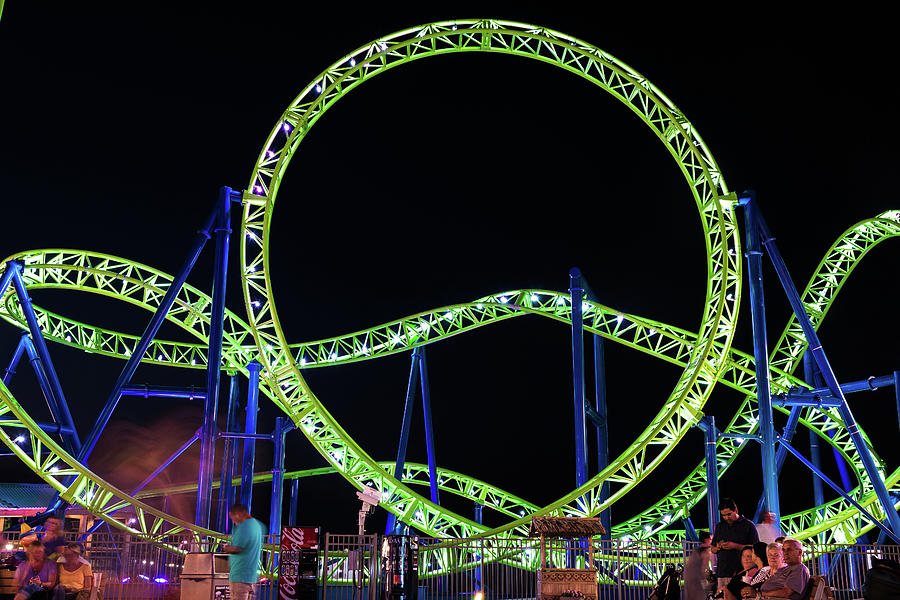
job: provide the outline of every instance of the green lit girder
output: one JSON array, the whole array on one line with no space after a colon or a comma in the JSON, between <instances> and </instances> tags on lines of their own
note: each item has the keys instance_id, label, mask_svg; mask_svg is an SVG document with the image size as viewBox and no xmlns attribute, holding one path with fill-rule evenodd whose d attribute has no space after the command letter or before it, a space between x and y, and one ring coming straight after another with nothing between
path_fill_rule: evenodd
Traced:
<instances>
[{"instance_id":1,"label":"green lit girder","mask_svg":"<svg viewBox=\"0 0 900 600\"><path fill-rule=\"evenodd\" d=\"M900 235L900 211L890 210L856 224L844 232L830 248L816 269L802 295L803 301L814 327L818 329L835 298L849 276L866 254L880 242ZM824 532L830 541L852 540L873 527L871 523L859 520L859 512L842 497L822 506L823 515L815 508L782 517L782 526L787 533L803 538ZM613 528L614 534L641 537L656 535L663 521L685 515L706 493L704 461L665 498L643 512ZM851 492L852 496L878 518L885 516L875 497L855 449L836 409L821 410L805 408L800 421L815 431L823 440L830 441L827 434L831 432L862 485ZM770 374L773 393L790 387L800 380L787 376L798 368L807 343L795 316L793 314L770 354ZM749 381L746 396L737 413L724 430L729 433L752 433L758 428L752 411L755 407L755 381ZM717 444L718 455L730 466L741 446L739 440L721 439ZM888 490L897 485L896 472L886 479ZM873 457L883 473L885 464L873 453ZM789 410L775 407L785 413ZM872 443L865 437L870 449Z\"/></svg>"},{"instance_id":2,"label":"green lit girder","mask_svg":"<svg viewBox=\"0 0 900 600\"><path fill-rule=\"evenodd\" d=\"M464 52L488 52L520 56L560 67L597 85L627 106L651 129L676 161L688 183L700 217L705 244L708 280L697 340L685 356L685 369L662 408L628 449L610 462L610 466L583 486L538 511L542 514L591 515L619 500L659 464L696 421L711 390L726 365L739 305L741 276L740 243L733 212L734 196L730 195L714 159L691 123L659 90L629 66L584 41L537 26L494 20L457 20L414 27L372 41L332 64L301 91L271 130L253 170L244 200L240 268L250 325L272 390L280 396L281 404L322 455L359 489L368 481L381 489L405 522L433 535L466 538L483 531L471 521L445 511L389 475L344 431L307 386L281 326L273 297L268 248L276 196L286 169L301 141L320 117L344 95L368 79L388 69L426 57ZM521 533L525 517L489 532L495 535ZM605 502L600 502L600 484L610 482L613 491Z\"/></svg>"},{"instance_id":3,"label":"green lit girder","mask_svg":"<svg viewBox=\"0 0 900 600\"><path fill-rule=\"evenodd\" d=\"M520 290L496 295L469 304L443 308L355 334L296 346L312 350L309 355L328 357L324 365L370 359L385 353L394 353L426 340L433 341L494 321L525 314L545 315L568 323L568 296L553 292ZM105 287L116 273L122 273L122 259L67 250L48 251L38 250L17 256L29 264L25 279L34 287L55 287L93 291L100 286L109 296L117 297ZM658 323L625 315L587 301L584 307L589 329L658 357L682 364L696 335ZM831 282L836 290L863 255L877 243L898 233L897 215L895 211L861 223L848 230L835 244L807 288L822 290L820 280ZM727 430L751 432L756 428L752 417L753 375L752 357L733 350L722 381L747 395L738 415L747 414L745 419L735 418ZM448 479L449 485L468 492L468 497L514 517L522 512L533 514L535 507L487 484L456 474ZM35 307L40 320L46 327L50 338L96 353L98 335L84 333L92 328L65 319L44 321L40 307ZM151 274L150 282L131 277L130 297L161 298L160 289L151 284L166 280L167 275L147 269L141 265L129 264L129 273L146 272ZM863 469L851 459L851 443L840 429L840 423L824 418L817 432L828 443L835 442L860 477ZM358 340L375 338L388 332L407 331L402 337L403 344L373 345L371 351L354 354L339 349L365 347ZM657 530L674 517L669 511L654 521L650 532L634 527L633 520L627 530L620 525L613 529L617 535L665 537L666 533ZM799 533L812 527L815 508L801 514L785 516L787 522L798 522L790 533ZM833 502L823 509L827 515L843 515L844 520L852 520L855 509L845 510L840 502ZM404 474L404 481L427 483L426 472L409 468ZM125 359L134 343L119 343L108 347L126 349L108 353ZM849 266L842 260L828 260L838 249L844 259L848 248L856 249ZM777 392L800 382L789 378L783 388L776 385L786 374L772 371ZM720 450L732 460L737 447L726 443ZM188 320L199 327L192 332L203 337L202 317ZM477 316L464 325L466 312L460 308L472 308ZM824 432L837 427L837 440L830 440ZM2 306L18 306L10 297ZM139 295L135 285L149 288ZM43 269L51 271L51 278L38 272ZM79 345L79 340L91 340L90 345ZM134 302L150 310L152 306L146 303ZM64 334L73 339L66 343ZM206 305L203 297L198 304ZM409 473L417 473L410 480Z\"/></svg>"}]
</instances>

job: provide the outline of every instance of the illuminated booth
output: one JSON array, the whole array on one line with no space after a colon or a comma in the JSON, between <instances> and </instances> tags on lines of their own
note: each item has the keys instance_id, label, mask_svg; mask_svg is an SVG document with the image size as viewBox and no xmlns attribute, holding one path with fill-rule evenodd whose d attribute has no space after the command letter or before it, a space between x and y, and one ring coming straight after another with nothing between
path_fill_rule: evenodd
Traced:
<instances>
[{"instance_id":1,"label":"illuminated booth","mask_svg":"<svg viewBox=\"0 0 900 600\"><path fill-rule=\"evenodd\" d=\"M530 535L540 537L540 565L537 576L537 600L555 600L568 597L581 598L585 600L596 600L598 591L598 570L594 565L593 538L606 532L598 518L540 517L533 517L530 528Z\"/></svg>"}]
</instances>

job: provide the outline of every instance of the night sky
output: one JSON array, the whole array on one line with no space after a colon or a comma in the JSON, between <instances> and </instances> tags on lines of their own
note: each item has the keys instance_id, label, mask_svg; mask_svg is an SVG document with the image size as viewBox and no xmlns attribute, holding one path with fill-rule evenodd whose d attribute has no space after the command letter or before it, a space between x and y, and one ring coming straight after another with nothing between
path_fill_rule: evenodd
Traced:
<instances>
[{"instance_id":1,"label":"night sky","mask_svg":"<svg viewBox=\"0 0 900 600\"><path fill-rule=\"evenodd\" d=\"M880 14L785 16L639 8L617 14L563 3L436 3L432 6L336 3L310 11L307 3L251 2L239 10L154 4L137 13L128 2L110 11L10 1L0 21L0 192L5 210L0 247L3 257L30 248L77 248L105 252L175 273L222 185L243 189L266 136L292 98L325 67L364 43L405 27L437 20L483 16L545 25L601 47L645 75L679 107L704 137L731 190L753 189L800 289L833 241L854 223L900 205L896 183L898 123L894 36ZM389 71L348 94L313 128L294 157L278 197L272 243L275 302L290 341L312 340L350 332L444 305L516 288L567 289L569 268L579 266L602 304L693 330L699 326L706 278L702 231L688 186L667 151L637 117L606 93L560 69L510 56L467 54L432 58ZM560 323L525 316L428 347L438 459L441 466L476 476L543 505L565 494L574 483L570 331ZM891 240L875 249L852 275L819 332L842 382L900 370L894 283L897 247ZM308 373L309 384L326 406L374 458L394 460L409 366L409 354ZM200 403L124 398L91 463L91 468L127 490L200 426ZM607 343L611 454L624 451L671 391L680 369ZM53 345L50 351L83 439L124 363ZM300 522L353 532L358 504L350 484L335 475L301 482ZM36 291L35 303L82 321L139 335L150 315L99 296ZM614 523L631 516L677 484L702 457L702 432L693 430L659 470L613 508ZM852 409L892 471L900 460L895 394L889 389L850 397ZM762 487L758 451L751 446L720 484L751 514ZM811 476L790 459L782 477L782 511L793 512L812 504ZM33 377L22 365L10 388L37 419L50 419ZM143 366L133 382L203 386L205 374ZM790 310L767 266L770 345L776 341ZM324 466L324 462L297 432L288 435L288 469ZM724 425L740 403L737 394L719 386L705 409ZM234 242L227 306L244 316ZM749 294L745 293L735 347L750 352ZM425 462L424 434L418 406L408 459ZM210 289L212 244L188 281ZM184 481L197 477L188 455L160 480ZM6 323L0 329L0 363L14 350L18 332ZM33 481L25 468L3 457L3 480ZM266 521L268 493L257 487L253 511ZM277 410L264 402L259 430L270 430ZM185 497L175 511L191 519L194 499ZM260 444L260 470L271 465L271 450ZM473 507L447 499L447 504L470 517ZM187 339L171 325L160 337ZM705 525L705 506L696 507L695 523ZM383 528L383 511L372 522Z\"/></svg>"}]
</instances>

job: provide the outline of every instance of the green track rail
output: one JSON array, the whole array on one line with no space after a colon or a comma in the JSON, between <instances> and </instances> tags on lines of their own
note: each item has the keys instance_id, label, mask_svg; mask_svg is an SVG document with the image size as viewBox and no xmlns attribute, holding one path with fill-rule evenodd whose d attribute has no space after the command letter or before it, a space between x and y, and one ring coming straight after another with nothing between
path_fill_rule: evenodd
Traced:
<instances>
[{"instance_id":1,"label":"green track rail","mask_svg":"<svg viewBox=\"0 0 900 600\"><path fill-rule=\"evenodd\" d=\"M240 269L248 321L226 311L222 369L245 372L252 358L264 364L261 390L287 414L333 469L359 489L369 484L383 492L383 507L420 531L437 537L522 536L532 515L592 516L619 501L658 466L702 415L704 405L717 381L745 395L726 432L756 432L754 358L731 348L741 295L741 251L734 211L735 201L698 131L662 92L629 66L584 41L537 26L497 20L457 20L410 28L372 41L332 64L299 93L272 129L253 169L242 212ZM697 333L587 302L583 305L586 330L684 368L668 398L630 446L586 484L542 508L469 476L442 470L439 487L495 509L512 520L492 530L432 503L415 488L429 484L426 468L410 464L397 478L389 464L376 461L348 435L307 385L302 371L383 357L516 317L531 315L571 323L570 295L546 290L515 290L432 310L347 335L305 343L289 343L275 308L268 252L276 195L291 159L313 124L338 100L371 77L414 60L464 52L486 52L530 58L569 71L615 97L655 134L686 178L703 230L708 280ZM64 499L141 538L162 543L166 536L191 530L197 539L221 539L221 535L172 518L121 492L74 460L37 426L5 387L0 387L0 439L42 479L61 492ZM154 311L173 280L161 271L121 258L87 251L52 249L23 252L6 259L22 259L27 289L62 289L99 294ZM802 296L817 328L851 272L871 247L900 233L900 211L891 211L851 227L829 250ZM196 343L155 340L144 359L148 363L205 370L211 306L210 296L186 284L166 318L196 338ZM674 490L645 511L612 528L616 537L667 540L671 521L687 514L705 495L703 462ZM139 337L87 324L35 307L46 338L93 353L128 359ZM785 530L803 537L826 531L838 543L870 527L850 504L841 499L785 518ZM882 516L856 452L835 410L807 410L800 421L845 456L859 482L852 495L878 517ZM805 383L793 375L807 343L792 317L771 354L772 392L781 392ZM0 317L22 328L24 320L13 291L0 298ZM718 443L718 455L730 466L743 445L725 438ZM139 516L134 525L118 520L115 511L130 505ZM31 447L27 453L15 440L21 430L29 430ZM604 502L599 495L601 484L609 482L611 493ZM897 470L885 479L893 492L899 476Z\"/></svg>"}]
</instances>

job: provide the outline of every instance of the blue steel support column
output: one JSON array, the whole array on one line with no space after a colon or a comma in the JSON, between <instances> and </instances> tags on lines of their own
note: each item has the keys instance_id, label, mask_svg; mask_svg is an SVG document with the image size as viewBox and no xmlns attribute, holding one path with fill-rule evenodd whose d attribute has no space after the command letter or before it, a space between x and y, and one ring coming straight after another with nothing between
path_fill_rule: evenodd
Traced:
<instances>
[{"instance_id":1,"label":"blue steel support column","mask_svg":"<svg viewBox=\"0 0 900 600\"><path fill-rule=\"evenodd\" d=\"M210 237L210 231L215 221L217 210L213 209L199 231L184 263L169 287L164 297L144 331L116 382L101 412L93 426L77 458L79 462L85 463L111 416L121 396L121 391L130 381L180 291L206 242Z\"/></svg>"},{"instance_id":2,"label":"blue steel support column","mask_svg":"<svg viewBox=\"0 0 900 600\"><path fill-rule=\"evenodd\" d=\"M430 498L433 503L440 505L439 492L439 483L436 471L436 462L434 446L434 437L431 407L430 389L428 375L426 352L424 344L418 350L420 357L419 371L422 394L423 407L425 426L426 446L429 470L430 490L431 493Z\"/></svg>"},{"instance_id":3,"label":"blue steel support column","mask_svg":"<svg viewBox=\"0 0 900 600\"><path fill-rule=\"evenodd\" d=\"M810 321L800 296L788 272L785 264L770 232L761 214L757 212L756 218L763 242L790 303L809 345L808 351L811 352L828 387L842 402L838 409L883 509L887 515L893 533L900 534L900 517L892 504L881 474L866 445L855 418L851 411L816 332Z\"/></svg>"},{"instance_id":4,"label":"blue steel support column","mask_svg":"<svg viewBox=\"0 0 900 600\"><path fill-rule=\"evenodd\" d=\"M605 359L605 349L601 336L594 334L593 339L594 373L595 387L595 404L600 423L596 425L597 443L597 455L598 459L597 472L602 472L608 465L608 420ZM608 540L611 535L611 509L607 508L600 513L601 523L606 531L601 538ZM603 503L608 499L610 487L608 482L604 482L601 486L599 501Z\"/></svg>"},{"instance_id":5,"label":"blue steel support column","mask_svg":"<svg viewBox=\"0 0 900 600\"><path fill-rule=\"evenodd\" d=\"M719 511L718 468L716 448L718 433L713 415L703 416L698 425L705 433L705 461L707 485L707 498L709 522L709 530L711 534L715 535L715 527L719 520Z\"/></svg>"},{"instance_id":6,"label":"blue steel support column","mask_svg":"<svg viewBox=\"0 0 900 600\"><path fill-rule=\"evenodd\" d=\"M210 520L216 433L216 420L220 384L222 344L230 233L231 211L231 187L221 187L217 201L216 244L212 304L210 319L208 360L207 371L207 396L205 400L201 434L200 459L195 517L195 524L208 529Z\"/></svg>"},{"instance_id":7,"label":"blue steel support column","mask_svg":"<svg viewBox=\"0 0 900 600\"><path fill-rule=\"evenodd\" d=\"M7 262L6 268L3 273L2 277L0 277L0 298L4 295L8 286L12 280L13 275L15 271L14 271Z\"/></svg>"},{"instance_id":8,"label":"blue steel support column","mask_svg":"<svg viewBox=\"0 0 900 600\"><path fill-rule=\"evenodd\" d=\"M290 487L290 499L288 519L288 526L296 526L297 522L297 515L299 491L299 479L295 478L291 480Z\"/></svg>"},{"instance_id":9,"label":"blue steel support column","mask_svg":"<svg viewBox=\"0 0 900 600\"><path fill-rule=\"evenodd\" d=\"M775 454L775 437L770 388L765 304L763 292L762 251L760 233L756 218L755 191L743 193L739 201L744 208L745 232L747 243L747 260L753 335L755 371L756 376L759 428L761 439L762 469L766 509L775 513L777 523L781 517Z\"/></svg>"},{"instance_id":10,"label":"blue steel support column","mask_svg":"<svg viewBox=\"0 0 900 600\"><path fill-rule=\"evenodd\" d=\"M699 542L699 537L690 518L685 516L682 520L683 525L685 529L685 536L687 541L695 542Z\"/></svg>"},{"instance_id":11,"label":"blue steel support column","mask_svg":"<svg viewBox=\"0 0 900 600\"><path fill-rule=\"evenodd\" d=\"M255 456L255 440L252 436L244 439L242 454L241 487L241 503L252 511L252 492ZM259 380L261 365L258 361L254 360L247 365L249 375L248 394L245 421L245 434L252 435L256 434L257 415L258 409Z\"/></svg>"},{"instance_id":12,"label":"blue steel support column","mask_svg":"<svg viewBox=\"0 0 900 600\"><path fill-rule=\"evenodd\" d=\"M415 348L411 356L411 363L401 429L397 455L394 471L394 477L401 481L407 452L408 438L412 420L417 373L420 348ZM393 514L389 514L386 529L386 534L402 533L398 530L402 527Z\"/></svg>"},{"instance_id":13,"label":"blue steel support column","mask_svg":"<svg viewBox=\"0 0 900 600\"><path fill-rule=\"evenodd\" d=\"M196 441L200 438L200 430L198 429L191 438L190 438L168 458L161 464L132 491L132 495L140 491L145 487L168 466L173 462L191 446Z\"/></svg>"},{"instance_id":14,"label":"blue steel support column","mask_svg":"<svg viewBox=\"0 0 900 600\"><path fill-rule=\"evenodd\" d=\"M781 437L789 442L793 439L796 431L796 427L799 421L801 413L803 407L797 406L792 406ZM776 477L780 474L787 455L786 449L779 447L776 454ZM760 497L753 519L754 522L758 522L765 505L765 492Z\"/></svg>"},{"instance_id":15,"label":"blue steel support column","mask_svg":"<svg viewBox=\"0 0 900 600\"><path fill-rule=\"evenodd\" d=\"M55 419L72 432L61 436L68 450L74 454L79 452L82 446L52 361L28 294L22 279L22 264L10 260L7 264L7 270L12 270L12 282L15 288L22 311L31 334L31 341L39 357L49 384L56 410Z\"/></svg>"},{"instance_id":16,"label":"blue steel support column","mask_svg":"<svg viewBox=\"0 0 900 600\"><path fill-rule=\"evenodd\" d=\"M285 436L293 427L289 420L283 417L276 417L275 422L275 427L273 432L274 442L272 476L272 489L270 505L269 528L270 535L280 534L281 530L283 491L284 457L285 453Z\"/></svg>"},{"instance_id":17,"label":"blue steel support column","mask_svg":"<svg viewBox=\"0 0 900 600\"><path fill-rule=\"evenodd\" d=\"M898 417L898 426L900 426L900 371L893 371L895 395Z\"/></svg>"},{"instance_id":18,"label":"blue steel support column","mask_svg":"<svg viewBox=\"0 0 900 600\"><path fill-rule=\"evenodd\" d=\"M813 358L810 352L806 351L803 356L804 379L810 386L818 387L818 385ZM818 435L810 428L809 433L810 459L813 465L821 471L821 458L818 440ZM824 491L821 479L813 473L812 477L813 481L814 503L815 507L824 505ZM827 568L828 562L824 556L819 558L819 573L827 576ZM820 543L824 541L824 534L820 534L816 536L816 541ZM822 511L818 511L819 516L822 517Z\"/></svg>"},{"instance_id":19,"label":"blue steel support column","mask_svg":"<svg viewBox=\"0 0 900 600\"><path fill-rule=\"evenodd\" d=\"M572 332L572 347L573 369L574 408L575 450L576 480L576 487L580 487L587 482L587 451L585 421L585 388L584 365L583 320L582 308L584 291L580 270L574 266L570 271L570 285Z\"/></svg>"},{"instance_id":20,"label":"blue steel support column","mask_svg":"<svg viewBox=\"0 0 900 600\"><path fill-rule=\"evenodd\" d=\"M227 533L229 528L228 510L232 503L233 456L238 442L233 438L225 437L224 444L217 513L217 525L216 530ZM237 416L239 395L238 378L236 373L229 372L229 398L227 411L226 432L232 433L237 431Z\"/></svg>"},{"instance_id":21,"label":"blue steel support column","mask_svg":"<svg viewBox=\"0 0 900 600\"><path fill-rule=\"evenodd\" d=\"M57 404L55 403L51 388L39 357L29 337L25 336L21 341L28 356L32 367L38 381L38 383L46 402L49 410L54 421L59 422L60 418Z\"/></svg>"},{"instance_id":22,"label":"blue steel support column","mask_svg":"<svg viewBox=\"0 0 900 600\"><path fill-rule=\"evenodd\" d=\"M12 358L8 366L5 370L2 378L3 384L8 386L12 377L15 373L28 342L28 332L23 331ZM0 296L2 296L2 291L0 291Z\"/></svg>"}]
</instances>

